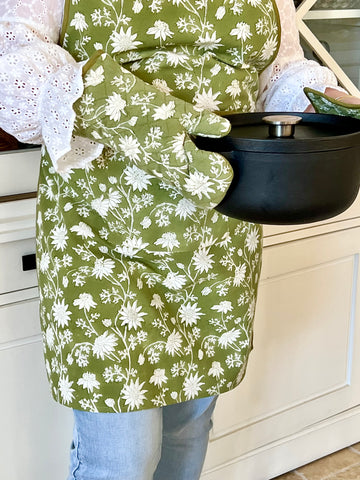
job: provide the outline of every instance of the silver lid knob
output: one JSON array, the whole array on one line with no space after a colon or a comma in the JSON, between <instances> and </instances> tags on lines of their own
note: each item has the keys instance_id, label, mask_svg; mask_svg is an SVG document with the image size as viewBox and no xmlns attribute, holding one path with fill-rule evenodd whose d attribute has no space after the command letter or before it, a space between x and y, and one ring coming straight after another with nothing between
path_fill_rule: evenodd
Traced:
<instances>
[{"instance_id":1,"label":"silver lid knob","mask_svg":"<svg viewBox=\"0 0 360 480\"><path fill-rule=\"evenodd\" d=\"M264 122L269 124L269 135L275 137L290 137L294 135L295 125L301 121L302 121L302 117L297 116L293 115L269 115L271 116L266 116L262 119Z\"/></svg>"}]
</instances>

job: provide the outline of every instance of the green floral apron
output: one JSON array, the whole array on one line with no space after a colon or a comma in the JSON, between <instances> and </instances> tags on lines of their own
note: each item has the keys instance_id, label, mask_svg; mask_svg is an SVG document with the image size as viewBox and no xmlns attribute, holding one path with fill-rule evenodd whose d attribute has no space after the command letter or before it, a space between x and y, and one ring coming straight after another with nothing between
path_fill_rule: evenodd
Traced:
<instances>
[{"instance_id":1,"label":"green floral apron","mask_svg":"<svg viewBox=\"0 0 360 480\"><path fill-rule=\"evenodd\" d=\"M76 169L64 175L55 173L47 152L43 152L39 184L37 223L37 250L41 316L47 370L54 398L59 402L70 407L87 411L116 412L151 408L222 393L235 387L243 378L252 344L252 330L261 260L261 226L231 219L182 195L177 187L136 164L127 149L134 148L129 140L124 151L106 147L103 154L86 169ZM73 0L66 3L61 43L78 60L87 60L100 50L106 52L110 61L125 68L131 77L141 80L145 94L148 85L174 97L192 103L196 111L207 109L216 112L234 111L249 112L254 110L258 87L258 75L276 56L279 38L278 14L273 1L267 0ZM106 78L106 67L102 79L112 96L119 84ZM214 190L221 189L216 168L212 171ZM117 102L119 119L123 106ZM83 136L89 127L83 123Z\"/></svg>"}]
</instances>

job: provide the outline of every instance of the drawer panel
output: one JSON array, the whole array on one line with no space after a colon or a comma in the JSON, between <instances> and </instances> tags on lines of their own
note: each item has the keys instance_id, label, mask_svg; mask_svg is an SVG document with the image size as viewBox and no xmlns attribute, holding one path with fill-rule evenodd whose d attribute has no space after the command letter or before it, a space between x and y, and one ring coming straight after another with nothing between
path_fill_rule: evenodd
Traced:
<instances>
[{"instance_id":1,"label":"drawer panel","mask_svg":"<svg viewBox=\"0 0 360 480\"><path fill-rule=\"evenodd\" d=\"M33 287L37 285L37 277L35 269L23 270L23 257L34 254L35 252L35 239L33 238L1 243L0 244L0 266L2 274L0 277L0 294L6 293L22 289Z\"/></svg>"},{"instance_id":2,"label":"drawer panel","mask_svg":"<svg viewBox=\"0 0 360 480\"><path fill-rule=\"evenodd\" d=\"M37 188L40 160L40 148L30 148L28 149L18 150L11 152L0 152L0 201L5 200L1 198L13 195L31 192L35 192Z\"/></svg>"},{"instance_id":3,"label":"drawer panel","mask_svg":"<svg viewBox=\"0 0 360 480\"><path fill-rule=\"evenodd\" d=\"M0 350L1 350L11 347L15 343L27 343L26 339L39 335L40 335L39 306L38 299L34 299L9 305L0 306Z\"/></svg>"}]
</instances>

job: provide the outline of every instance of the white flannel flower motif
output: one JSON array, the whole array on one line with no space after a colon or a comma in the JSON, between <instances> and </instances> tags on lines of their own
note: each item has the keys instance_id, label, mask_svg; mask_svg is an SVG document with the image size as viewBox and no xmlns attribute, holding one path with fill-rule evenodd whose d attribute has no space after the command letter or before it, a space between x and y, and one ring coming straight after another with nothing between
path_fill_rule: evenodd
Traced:
<instances>
[{"instance_id":1,"label":"white flannel flower motif","mask_svg":"<svg viewBox=\"0 0 360 480\"><path fill-rule=\"evenodd\" d=\"M48 270L50 263L50 256L48 252L44 252L46 253L42 253L39 266L41 272L43 273Z\"/></svg>"},{"instance_id":2,"label":"white flannel flower motif","mask_svg":"<svg viewBox=\"0 0 360 480\"><path fill-rule=\"evenodd\" d=\"M67 245L68 236L67 233L67 229L65 225L60 225L62 226L56 226L52 231L52 235L51 233L50 237L52 240L52 243L57 251L58 250L64 251Z\"/></svg>"},{"instance_id":3,"label":"white flannel flower motif","mask_svg":"<svg viewBox=\"0 0 360 480\"><path fill-rule=\"evenodd\" d=\"M91 206L100 216L105 217L107 216L109 208L109 203L110 203L108 199L104 199L102 195L100 198L97 198L93 200L92 199Z\"/></svg>"},{"instance_id":4,"label":"white flannel flower motif","mask_svg":"<svg viewBox=\"0 0 360 480\"><path fill-rule=\"evenodd\" d=\"M214 260L211 258L215 255L209 253L207 249L203 247L200 247L194 254L192 258L192 262L194 263L194 268L200 273L208 272L209 270L213 268Z\"/></svg>"},{"instance_id":5,"label":"white flannel flower motif","mask_svg":"<svg viewBox=\"0 0 360 480\"><path fill-rule=\"evenodd\" d=\"M198 171L195 171L190 173L188 178L185 179L185 190L193 196L197 196L200 200L204 197L210 199L210 194L215 192L213 188L214 182L210 180L209 176L208 176L203 173Z\"/></svg>"},{"instance_id":6,"label":"white flannel flower motif","mask_svg":"<svg viewBox=\"0 0 360 480\"><path fill-rule=\"evenodd\" d=\"M65 376L62 376L59 381L59 389L62 399L65 404L69 404L73 399L74 397L73 392L76 391L72 388L73 382L69 380L68 376L64 377Z\"/></svg>"},{"instance_id":7,"label":"white flannel flower motif","mask_svg":"<svg viewBox=\"0 0 360 480\"><path fill-rule=\"evenodd\" d=\"M120 138L119 142L119 146L125 156L126 157L133 161L137 161L140 159L139 154L141 153L140 144L136 138L134 136L130 135L125 135L124 137Z\"/></svg>"},{"instance_id":8,"label":"white flannel flower motif","mask_svg":"<svg viewBox=\"0 0 360 480\"><path fill-rule=\"evenodd\" d=\"M181 322L182 323L183 323L187 326L191 326L195 325L200 318L200 317L204 315L196 302L193 304L189 303L185 305L181 305L179 309L179 315Z\"/></svg>"},{"instance_id":9,"label":"white flannel flower motif","mask_svg":"<svg viewBox=\"0 0 360 480\"><path fill-rule=\"evenodd\" d=\"M221 366L220 362L216 361L212 362L212 365L208 372L209 375L214 377L215 378L219 379L223 374L224 373L224 369Z\"/></svg>"},{"instance_id":10,"label":"white flannel flower motif","mask_svg":"<svg viewBox=\"0 0 360 480\"><path fill-rule=\"evenodd\" d=\"M154 370L153 374L150 378L149 382L155 385L155 386L162 387L163 384L167 382L168 378L165 373L165 369L159 369L159 368Z\"/></svg>"},{"instance_id":11,"label":"white flannel flower motif","mask_svg":"<svg viewBox=\"0 0 360 480\"><path fill-rule=\"evenodd\" d=\"M134 257L140 251L146 248L149 244L145 242L143 242L142 238L133 237L130 237L126 238L121 246L117 246L115 250L119 253L126 256L130 257Z\"/></svg>"},{"instance_id":12,"label":"white flannel flower motif","mask_svg":"<svg viewBox=\"0 0 360 480\"><path fill-rule=\"evenodd\" d=\"M245 41L252 36L252 34L250 30L250 25L244 22L239 22L236 24L236 28L232 29L229 35L236 36L238 40L242 40Z\"/></svg>"},{"instance_id":13,"label":"white flannel flower motif","mask_svg":"<svg viewBox=\"0 0 360 480\"><path fill-rule=\"evenodd\" d=\"M267 39L263 47L261 52L260 59L265 61L271 58L275 51L278 43L276 37L272 37Z\"/></svg>"},{"instance_id":14,"label":"white flannel flower motif","mask_svg":"<svg viewBox=\"0 0 360 480\"><path fill-rule=\"evenodd\" d=\"M140 169L134 165L135 166L130 166L126 167L125 172L125 176L126 184L132 187L133 191L137 190L141 192L141 191L146 190L151 183L150 178L155 178L144 171L144 170Z\"/></svg>"},{"instance_id":15,"label":"white flannel flower motif","mask_svg":"<svg viewBox=\"0 0 360 480\"><path fill-rule=\"evenodd\" d=\"M215 111L221 110L218 105L223 102L216 100L220 93L219 91L215 93L212 92L212 87L206 92L204 88L201 94L200 92L195 93L194 100L195 103L194 108L195 110L200 112L204 110Z\"/></svg>"},{"instance_id":16,"label":"white flannel flower motif","mask_svg":"<svg viewBox=\"0 0 360 480\"><path fill-rule=\"evenodd\" d=\"M119 312L119 317L122 322L121 325L124 326L128 326L129 330L134 329L135 331L139 327L141 327L141 325L144 320L145 319L141 318L148 314L142 311L142 307L137 305L137 299L131 304L129 300L127 304L122 306Z\"/></svg>"},{"instance_id":17,"label":"white flannel flower motif","mask_svg":"<svg viewBox=\"0 0 360 480\"><path fill-rule=\"evenodd\" d=\"M176 233L172 232L165 232L162 236L155 241L155 245L159 245L165 248L169 251L173 251L174 247L179 247L180 243L177 239Z\"/></svg>"},{"instance_id":18,"label":"white flannel flower motif","mask_svg":"<svg viewBox=\"0 0 360 480\"><path fill-rule=\"evenodd\" d=\"M100 386L100 382L96 380L96 376L94 373L86 372L82 375L82 376L77 382L77 384L81 386L89 392L93 393L94 388L99 390Z\"/></svg>"},{"instance_id":19,"label":"white flannel flower motif","mask_svg":"<svg viewBox=\"0 0 360 480\"><path fill-rule=\"evenodd\" d=\"M49 326L48 326L45 333L45 341L47 346L51 351L54 346L55 335L53 329Z\"/></svg>"},{"instance_id":20,"label":"white flannel flower motif","mask_svg":"<svg viewBox=\"0 0 360 480\"><path fill-rule=\"evenodd\" d=\"M126 101L124 100L120 94L115 92L111 96L106 99L105 112L106 115L110 117L111 120L118 121L120 120L122 114L125 114Z\"/></svg>"},{"instance_id":21,"label":"white flannel flower motif","mask_svg":"<svg viewBox=\"0 0 360 480\"><path fill-rule=\"evenodd\" d=\"M92 295L84 292L80 294L78 298L74 300L73 304L74 306L78 306L79 309L84 309L84 311L88 311L91 309L89 308L94 308L97 304L93 299Z\"/></svg>"},{"instance_id":22,"label":"white flannel flower motif","mask_svg":"<svg viewBox=\"0 0 360 480\"><path fill-rule=\"evenodd\" d=\"M186 63L189 59L189 55L183 52L179 51L178 52L176 48L172 50L165 52L167 64L174 67L178 66L179 64L182 65L186 64Z\"/></svg>"},{"instance_id":23,"label":"white flannel flower motif","mask_svg":"<svg viewBox=\"0 0 360 480\"><path fill-rule=\"evenodd\" d=\"M218 341L219 345L223 348L227 348L229 345L234 343L241 335L241 334L240 330L235 330L237 329L233 328L232 329L222 334L218 339Z\"/></svg>"},{"instance_id":24,"label":"white flannel flower motif","mask_svg":"<svg viewBox=\"0 0 360 480\"><path fill-rule=\"evenodd\" d=\"M150 35L154 35L155 40L156 39L160 39L165 41L167 37L171 38L174 34L170 29L168 24L165 22L160 20L156 20L154 24L154 26L149 28L146 33Z\"/></svg>"},{"instance_id":25,"label":"white flannel flower motif","mask_svg":"<svg viewBox=\"0 0 360 480\"><path fill-rule=\"evenodd\" d=\"M52 307L52 311L53 313L54 319L58 325L62 327L67 326L70 319L70 317L72 313L68 310L68 306L65 302L63 298L61 301L55 301Z\"/></svg>"},{"instance_id":26,"label":"white flannel flower motif","mask_svg":"<svg viewBox=\"0 0 360 480\"><path fill-rule=\"evenodd\" d=\"M173 356L178 353L181 349L182 343L182 338L180 332L173 330L173 331L169 336L166 341L165 350L169 355Z\"/></svg>"},{"instance_id":27,"label":"white flannel flower motif","mask_svg":"<svg viewBox=\"0 0 360 480\"><path fill-rule=\"evenodd\" d=\"M161 299L161 297L157 294L153 294L152 300L151 301L150 306L154 306L157 309L163 309L161 308L165 305L164 304Z\"/></svg>"},{"instance_id":28,"label":"white flannel flower motif","mask_svg":"<svg viewBox=\"0 0 360 480\"><path fill-rule=\"evenodd\" d=\"M211 68L210 72L212 76L216 76L221 70L221 66L219 64L215 64L217 65L213 65L215 66Z\"/></svg>"},{"instance_id":29,"label":"white flannel flower motif","mask_svg":"<svg viewBox=\"0 0 360 480\"><path fill-rule=\"evenodd\" d=\"M93 269L91 275L98 279L102 279L105 275L105 277L112 274L114 267L115 269L115 264L114 260L107 258L101 257L103 258L98 258L95 260L95 264Z\"/></svg>"},{"instance_id":30,"label":"white flannel flower motif","mask_svg":"<svg viewBox=\"0 0 360 480\"><path fill-rule=\"evenodd\" d=\"M184 275L174 272L169 272L163 282L162 281L163 285L172 290L180 290L186 283L186 278Z\"/></svg>"},{"instance_id":31,"label":"white flannel flower motif","mask_svg":"<svg viewBox=\"0 0 360 480\"><path fill-rule=\"evenodd\" d=\"M125 399L125 405L129 405L129 410L138 409L144 402L146 398L145 394L148 391L142 388L145 382L139 383L138 377L135 382L131 379L129 384L124 386L121 392L122 393L121 398Z\"/></svg>"},{"instance_id":32,"label":"white flannel flower motif","mask_svg":"<svg viewBox=\"0 0 360 480\"><path fill-rule=\"evenodd\" d=\"M245 245L251 253L255 252L258 246L259 242L259 233L256 228L252 228L248 234L247 234L245 242Z\"/></svg>"},{"instance_id":33,"label":"white flannel flower motif","mask_svg":"<svg viewBox=\"0 0 360 480\"><path fill-rule=\"evenodd\" d=\"M76 12L73 19L71 20L70 25L71 27L72 25L75 29L75 30L83 32L87 27L88 29L88 25L83 14Z\"/></svg>"},{"instance_id":34,"label":"white flannel flower motif","mask_svg":"<svg viewBox=\"0 0 360 480\"><path fill-rule=\"evenodd\" d=\"M160 91L165 94L168 95L173 91L167 84L166 80L157 78L152 81L152 85Z\"/></svg>"},{"instance_id":35,"label":"white flannel flower motif","mask_svg":"<svg viewBox=\"0 0 360 480\"><path fill-rule=\"evenodd\" d=\"M166 104L164 103L159 107L154 108L154 113L151 117L155 120L166 120L173 117L175 114L175 103L174 101L170 101L170 102Z\"/></svg>"},{"instance_id":36,"label":"white flannel flower motif","mask_svg":"<svg viewBox=\"0 0 360 480\"><path fill-rule=\"evenodd\" d=\"M139 0L135 0L133 4L133 5L132 9L134 13L138 13L142 10L143 6L142 2Z\"/></svg>"},{"instance_id":37,"label":"white flannel flower motif","mask_svg":"<svg viewBox=\"0 0 360 480\"><path fill-rule=\"evenodd\" d=\"M225 313L225 314L233 309L232 303L229 301L223 301L219 303L221 304L215 305L214 306L210 308L220 313Z\"/></svg>"},{"instance_id":38,"label":"white flannel flower motif","mask_svg":"<svg viewBox=\"0 0 360 480\"><path fill-rule=\"evenodd\" d=\"M188 218L190 216L196 211L196 207L194 203L187 199L183 198L176 204L175 212L175 216L176 216L183 220L184 219Z\"/></svg>"},{"instance_id":39,"label":"white flannel flower motif","mask_svg":"<svg viewBox=\"0 0 360 480\"><path fill-rule=\"evenodd\" d=\"M124 30L122 26L119 31L120 32L114 31L110 37L111 45L113 48L112 53L123 52L131 50L138 49L136 48L144 42L136 40L138 34L132 34L132 27L129 27L126 32Z\"/></svg>"},{"instance_id":40,"label":"white flannel flower motif","mask_svg":"<svg viewBox=\"0 0 360 480\"><path fill-rule=\"evenodd\" d=\"M203 379L203 375L199 377L197 371L195 374L191 373L185 380L183 384L183 389L185 394L186 400L190 400L195 398L201 390L201 386L205 383L200 381Z\"/></svg>"},{"instance_id":41,"label":"white flannel flower motif","mask_svg":"<svg viewBox=\"0 0 360 480\"><path fill-rule=\"evenodd\" d=\"M85 81L84 85L85 87L92 86L96 86L100 84L104 81L105 77L104 74L104 70L103 66L100 65L99 67L94 70L89 70L89 71L85 76Z\"/></svg>"},{"instance_id":42,"label":"white flannel flower motif","mask_svg":"<svg viewBox=\"0 0 360 480\"><path fill-rule=\"evenodd\" d=\"M237 80L233 80L230 85L226 88L225 92L229 94L233 99L241 94L241 90L239 81Z\"/></svg>"},{"instance_id":43,"label":"white flannel flower motif","mask_svg":"<svg viewBox=\"0 0 360 480\"><path fill-rule=\"evenodd\" d=\"M195 45L199 47L200 51L202 49L205 51L214 50L224 45L221 42L221 38L217 38L216 33L217 32L213 32L211 36L210 36L209 32L206 32L205 36L201 36L196 40Z\"/></svg>"},{"instance_id":44,"label":"white flannel flower motif","mask_svg":"<svg viewBox=\"0 0 360 480\"><path fill-rule=\"evenodd\" d=\"M104 333L96 338L92 347L92 351L95 357L104 360L106 355L106 357L110 357L112 352L114 352L116 346L118 342L116 336L112 333L109 334L107 330Z\"/></svg>"},{"instance_id":45,"label":"white flannel flower motif","mask_svg":"<svg viewBox=\"0 0 360 480\"><path fill-rule=\"evenodd\" d=\"M237 266L235 267L235 271L233 281L233 285L237 287L239 287L244 280L245 278L246 272L246 268L247 270L246 264L241 264L243 265Z\"/></svg>"},{"instance_id":46,"label":"white flannel flower motif","mask_svg":"<svg viewBox=\"0 0 360 480\"><path fill-rule=\"evenodd\" d=\"M79 224L74 226L70 228L70 231L76 233L79 237L80 235L83 239L92 238L96 235L92 231L91 227L83 222L79 222Z\"/></svg>"},{"instance_id":47,"label":"white flannel flower motif","mask_svg":"<svg viewBox=\"0 0 360 480\"><path fill-rule=\"evenodd\" d=\"M247 0L247 1L251 6L255 7L259 6L262 2L262 0Z\"/></svg>"}]
</instances>

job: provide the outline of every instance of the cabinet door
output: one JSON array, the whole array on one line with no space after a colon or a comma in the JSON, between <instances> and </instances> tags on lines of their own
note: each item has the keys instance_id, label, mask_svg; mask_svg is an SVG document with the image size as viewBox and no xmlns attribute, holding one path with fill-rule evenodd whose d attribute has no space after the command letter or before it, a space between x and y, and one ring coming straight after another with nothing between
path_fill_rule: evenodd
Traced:
<instances>
[{"instance_id":1,"label":"cabinet door","mask_svg":"<svg viewBox=\"0 0 360 480\"><path fill-rule=\"evenodd\" d=\"M1 387L0 406L0 447L1 453L0 478L5 480L63 480L67 479L68 459L72 433L72 411L60 406L52 400L45 372L38 314L38 299L32 298L0 306L0 383ZM22 297L26 297L25 290Z\"/></svg>"},{"instance_id":2,"label":"cabinet door","mask_svg":"<svg viewBox=\"0 0 360 480\"><path fill-rule=\"evenodd\" d=\"M245 380L233 391L220 397L214 419L214 427L203 478L207 480L218 480L226 474L226 479L259 480L268 479L358 440L359 435L355 420L360 424L360 367L360 321L355 302L359 294L358 281L358 268L360 245L360 228L349 230L266 248L265 253L255 323L254 350L251 355ZM343 421L345 415L351 423L338 434L333 434L337 421Z\"/></svg>"}]
</instances>

